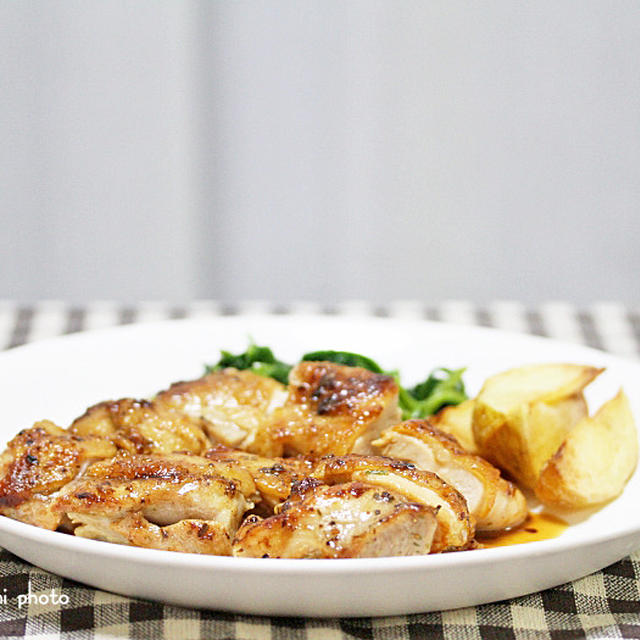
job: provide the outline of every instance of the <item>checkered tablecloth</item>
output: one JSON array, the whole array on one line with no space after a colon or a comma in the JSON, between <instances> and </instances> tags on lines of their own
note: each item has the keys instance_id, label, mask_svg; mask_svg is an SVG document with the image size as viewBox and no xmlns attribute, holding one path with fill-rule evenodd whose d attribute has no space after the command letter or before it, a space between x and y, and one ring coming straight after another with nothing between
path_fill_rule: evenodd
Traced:
<instances>
[{"instance_id":1,"label":"checkered tablecloth","mask_svg":"<svg viewBox=\"0 0 640 640\"><path fill-rule=\"evenodd\" d=\"M145 638L161 639L204 638L249 640L266 638L323 640L373 638L377 639L416 638L640 638L640 552L593 575L553 589L504 602L457 610L389 618L318 620L295 618L265 618L185 609L102 592L56 576L35 567L4 551L0 551L0 638ZM368 314L490 326L581 343L629 358L640 356L640 307L627 307L614 303L601 303L579 308L563 303L548 303L532 309L516 302L497 302L479 307L461 300L434 305L405 300L381 306L352 302L330 307L307 303L274 306L257 301L234 305L202 301L183 306L149 303L128 306L105 302L78 307L55 302L26 305L0 301L0 350L53 336L121 324L171 318L216 316L260 311L277 314L313 313L328 314ZM17 596L24 593L49 594L65 595L64 603L50 601L17 608Z\"/></svg>"}]
</instances>

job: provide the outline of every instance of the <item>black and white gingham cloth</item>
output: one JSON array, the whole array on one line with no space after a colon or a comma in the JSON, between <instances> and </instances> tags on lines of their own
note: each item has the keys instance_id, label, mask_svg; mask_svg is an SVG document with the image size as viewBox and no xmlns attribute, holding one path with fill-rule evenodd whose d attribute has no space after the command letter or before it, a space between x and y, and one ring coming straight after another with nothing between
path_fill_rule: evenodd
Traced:
<instances>
[{"instance_id":1,"label":"black and white gingham cloth","mask_svg":"<svg viewBox=\"0 0 640 640\"><path fill-rule=\"evenodd\" d=\"M41 570L0 549L0 638L73 639L96 638L193 639L204 638L249 640L274 639L342 640L351 639L496 638L536 639L549 638L640 638L640 552L586 578L546 591L503 602L464 609L390 618L321 620L314 619L254 617L208 611L198 611L133 599L92 589ZM259 311L277 314L313 313L330 314L368 314L380 316L415 318L489 326L581 343L626 357L637 358L640 354L640 309L613 303L601 303L578 309L566 303L549 303L531 309L517 302L497 302L481 307L462 301L449 301L436 306L402 300L382 307L355 301L330 307L307 303L276 305L260 302L233 304L201 301L182 306L153 303L126 306L105 302L76 307L54 302L26 305L0 301L0 349L11 348L46 337L122 324L172 318L225 315ZM18 609L17 596L24 593L47 594L53 591L66 601L31 604Z\"/></svg>"}]
</instances>

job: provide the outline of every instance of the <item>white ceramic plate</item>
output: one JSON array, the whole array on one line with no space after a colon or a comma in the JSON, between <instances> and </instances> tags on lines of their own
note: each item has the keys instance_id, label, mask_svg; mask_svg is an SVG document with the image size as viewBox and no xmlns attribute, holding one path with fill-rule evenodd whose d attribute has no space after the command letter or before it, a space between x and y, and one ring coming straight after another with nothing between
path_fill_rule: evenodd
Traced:
<instances>
[{"instance_id":1,"label":"white ceramic plate","mask_svg":"<svg viewBox=\"0 0 640 640\"><path fill-rule=\"evenodd\" d=\"M371 559L319 560L252 559L202 556L120 546L51 532L0 517L0 545L32 563L57 574L109 591L186 606L265 615L323 616L374 616L404 614L467 606L505 599L548 588L588 574L621 559L640 546L640 473L636 473L620 498L569 528L559 538L514 546L429 556ZM400 367L405 384L419 381L435 366L469 367L465 378L470 394L475 393L486 376L512 366L539 361L572 361L608 367L588 395L592 408L613 395L623 383L636 416L640 416L640 366L584 347L488 329L383 319L300 316L242 316L198 321L187 320L131 326L40 342L0 354L0 386L3 406L0 439L4 442L37 419L48 418L64 426L96 401L125 396L147 396L177 380L199 377L206 362L216 362L221 348L243 351L250 336L259 344L271 345L279 358L293 362L308 350L327 348L361 351L377 359L386 368Z\"/></svg>"}]
</instances>

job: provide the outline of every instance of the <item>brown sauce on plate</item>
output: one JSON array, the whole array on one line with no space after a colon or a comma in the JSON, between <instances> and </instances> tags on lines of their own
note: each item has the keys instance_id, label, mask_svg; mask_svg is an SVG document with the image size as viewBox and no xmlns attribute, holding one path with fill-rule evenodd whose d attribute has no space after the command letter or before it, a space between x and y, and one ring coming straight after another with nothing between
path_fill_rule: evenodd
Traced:
<instances>
[{"instance_id":1,"label":"brown sauce on plate","mask_svg":"<svg viewBox=\"0 0 640 640\"><path fill-rule=\"evenodd\" d=\"M530 513L524 523L512 529L498 534L494 536L479 536L478 541L480 544L480 548L487 548L525 543L554 538L563 533L569 525L564 521L557 517L547 513Z\"/></svg>"}]
</instances>

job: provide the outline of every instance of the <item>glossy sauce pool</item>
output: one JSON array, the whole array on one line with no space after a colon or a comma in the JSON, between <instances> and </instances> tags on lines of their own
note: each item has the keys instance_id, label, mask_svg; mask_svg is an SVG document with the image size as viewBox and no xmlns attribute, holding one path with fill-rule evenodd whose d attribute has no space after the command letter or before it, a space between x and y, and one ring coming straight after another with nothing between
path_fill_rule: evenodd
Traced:
<instances>
[{"instance_id":1,"label":"glossy sauce pool","mask_svg":"<svg viewBox=\"0 0 640 640\"><path fill-rule=\"evenodd\" d=\"M569 525L559 518L547 513L530 513L523 524L509 531L493 536L488 536L478 537L478 541L481 545L481 548L487 548L525 543L553 538L557 537L566 530Z\"/></svg>"}]
</instances>

